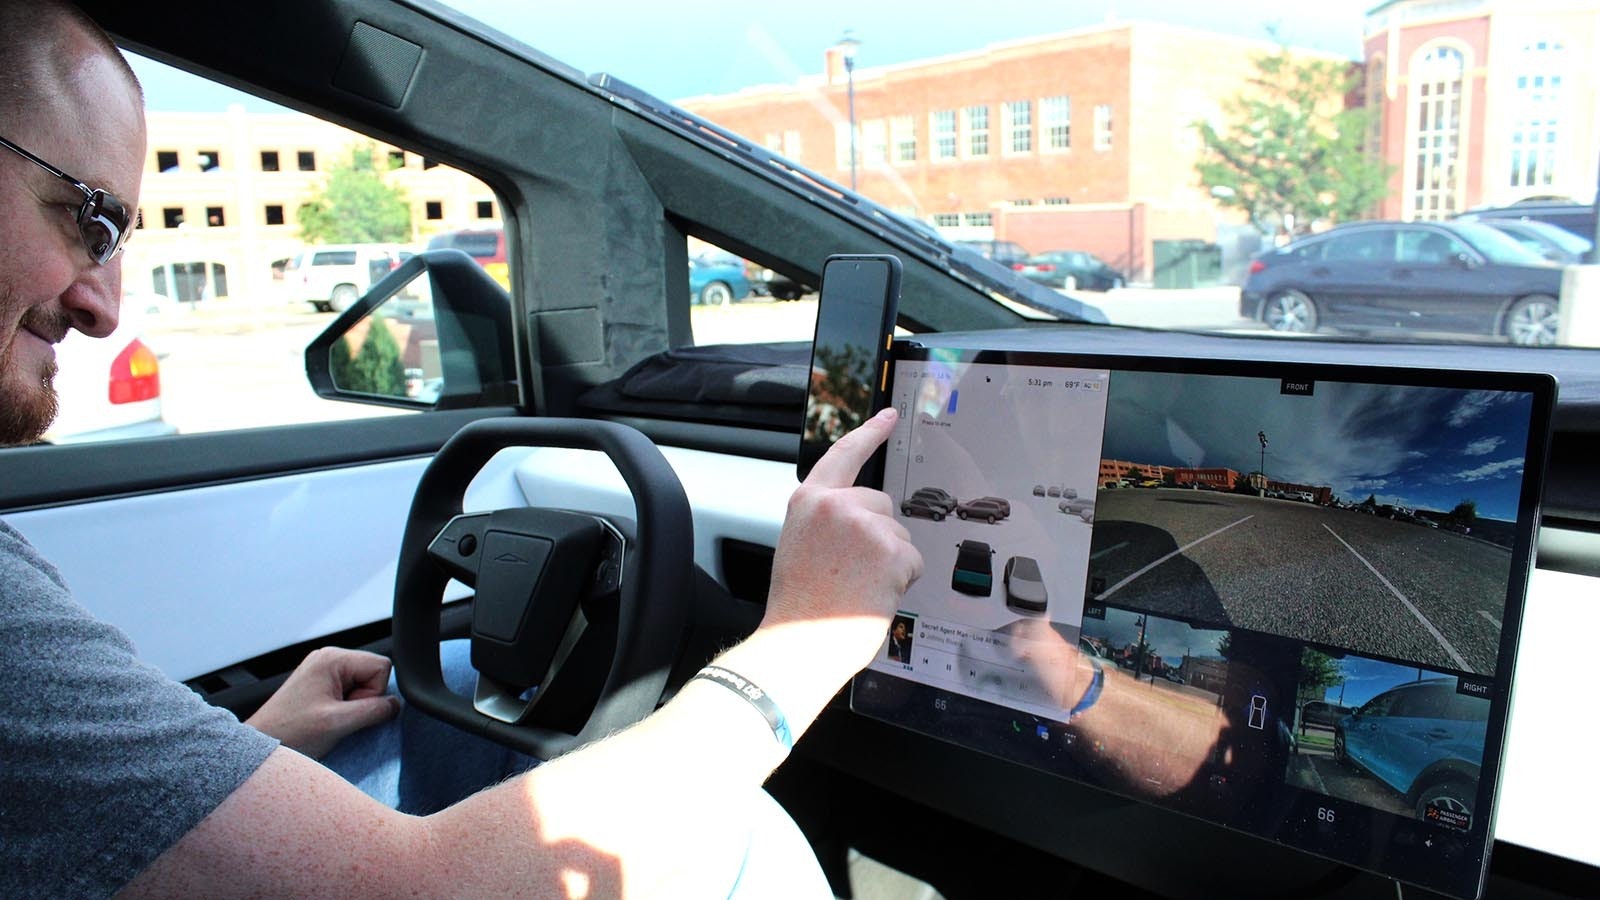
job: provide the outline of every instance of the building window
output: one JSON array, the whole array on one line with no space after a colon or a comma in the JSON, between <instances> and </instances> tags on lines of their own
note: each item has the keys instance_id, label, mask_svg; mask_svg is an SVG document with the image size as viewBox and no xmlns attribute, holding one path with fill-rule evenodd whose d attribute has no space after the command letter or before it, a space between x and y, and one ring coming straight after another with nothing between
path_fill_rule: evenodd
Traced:
<instances>
[{"instance_id":1,"label":"building window","mask_svg":"<svg viewBox=\"0 0 1600 900\"><path fill-rule=\"evenodd\" d=\"M968 213L963 216L965 225L972 227L993 227L993 214L988 212L981 213Z\"/></svg>"},{"instance_id":2,"label":"building window","mask_svg":"<svg viewBox=\"0 0 1600 900\"><path fill-rule=\"evenodd\" d=\"M777 132L766 132L762 147L777 153L782 153L782 148L781 143L782 139L781 135Z\"/></svg>"},{"instance_id":3,"label":"building window","mask_svg":"<svg viewBox=\"0 0 1600 900\"><path fill-rule=\"evenodd\" d=\"M182 207L163 207L163 228L176 228L184 222L184 212Z\"/></svg>"},{"instance_id":4,"label":"building window","mask_svg":"<svg viewBox=\"0 0 1600 900\"><path fill-rule=\"evenodd\" d=\"M442 201L425 201L425 219L432 221L438 221L443 219Z\"/></svg>"},{"instance_id":5,"label":"building window","mask_svg":"<svg viewBox=\"0 0 1600 900\"><path fill-rule=\"evenodd\" d=\"M1032 120L1032 101L1013 101L1002 105L1002 114L1007 133L1004 146L1007 153L1024 153L1031 152L1033 147Z\"/></svg>"},{"instance_id":6,"label":"building window","mask_svg":"<svg viewBox=\"0 0 1600 900\"><path fill-rule=\"evenodd\" d=\"M493 201L481 200L476 202L475 207L475 214L478 219L489 219L494 217L494 206Z\"/></svg>"},{"instance_id":7,"label":"building window","mask_svg":"<svg viewBox=\"0 0 1600 900\"><path fill-rule=\"evenodd\" d=\"M951 228L958 227L961 222L961 216L957 213L942 213L933 215L933 222L934 226L942 228Z\"/></svg>"},{"instance_id":8,"label":"building window","mask_svg":"<svg viewBox=\"0 0 1600 900\"><path fill-rule=\"evenodd\" d=\"M1564 48L1560 43L1541 41L1522 47L1514 83L1516 101L1511 108L1517 110L1511 136L1511 161L1510 186L1515 187L1549 187L1555 184L1558 137L1560 133L1560 110L1564 63Z\"/></svg>"},{"instance_id":9,"label":"building window","mask_svg":"<svg viewBox=\"0 0 1600 900\"><path fill-rule=\"evenodd\" d=\"M135 229L138 230L145 228L145 222L142 210L142 207L135 212Z\"/></svg>"},{"instance_id":10,"label":"building window","mask_svg":"<svg viewBox=\"0 0 1600 900\"><path fill-rule=\"evenodd\" d=\"M1069 197L1054 196L1056 197L1045 197L1043 200L1043 206L1062 206L1069 205L1071 201Z\"/></svg>"},{"instance_id":11,"label":"building window","mask_svg":"<svg viewBox=\"0 0 1600 900\"><path fill-rule=\"evenodd\" d=\"M851 157L852 147L850 126L846 123L841 122L836 125L835 132L835 142L836 166L841 169L849 169L853 162Z\"/></svg>"},{"instance_id":12,"label":"building window","mask_svg":"<svg viewBox=\"0 0 1600 900\"><path fill-rule=\"evenodd\" d=\"M206 219L208 227L221 227L225 226L225 219L223 207L219 206L208 206L206 210Z\"/></svg>"},{"instance_id":13,"label":"building window","mask_svg":"<svg viewBox=\"0 0 1600 900\"><path fill-rule=\"evenodd\" d=\"M801 157L802 150L801 141L801 135L799 130L791 129L783 132L782 154L792 160L798 161Z\"/></svg>"},{"instance_id":14,"label":"building window","mask_svg":"<svg viewBox=\"0 0 1600 900\"><path fill-rule=\"evenodd\" d=\"M870 165L876 164L881 165L887 161L887 148L888 142L886 122L880 118L861 122L861 137L863 145L863 157L865 164Z\"/></svg>"},{"instance_id":15,"label":"building window","mask_svg":"<svg viewBox=\"0 0 1600 900\"><path fill-rule=\"evenodd\" d=\"M422 169L427 170L432 169L442 164L438 161L424 157L422 163Z\"/></svg>"},{"instance_id":16,"label":"building window","mask_svg":"<svg viewBox=\"0 0 1600 900\"><path fill-rule=\"evenodd\" d=\"M898 116L890 119L890 139L893 145L894 159L895 163L905 163L914 162L917 157L917 145L915 131L915 119L911 116Z\"/></svg>"},{"instance_id":17,"label":"building window","mask_svg":"<svg viewBox=\"0 0 1600 900\"><path fill-rule=\"evenodd\" d=\"M1034 201L1030 198L1022 198L1020 199L1014 199L1010 201L1010 204L1015 207L1028 207L1033 205Z\"/></svg>"},{"instance_id":18,"label":"building window","mask_svg":"<svg viewBox=\"0 0 1600 900\"><path fill-rule=\"evenodd\" d=\"M934 160L948 160L956 158L958 143L956 113L953 109L931 112L929 124L931 137L932 155Z\"/></svg>"},{"instance_id":19,"label":"building window","mask_svg":"<svg viewBox=\"0 0 1600 900\"><path fill-rule=\"evenodd\" d=\"M1051 151L1066 150L1070 148L1070 127L1071 105L1069 96L1045 97L1041 102L1041 124L1044 150Z\"/></svg>"},{"instance_id":20,"label":"building window","mask_svg":"<svg viewBox=\"0 0 1600 900\"><path fill-rule=\"evenodd\" d=\"M214 150L202 150L197 152L199 167L202 172L209 172L214 171L220 168L220 155L218 151Z\"/></svg>"},{"instance_id":21,"label":"building window","mask_svg":"<svg viewBox=\"0 0 1600 900\"><path fill-rule=\"evenodd\" d=\"M179 156L177 151L173 150L158 150L156 153L156 167L158 172L164 173L176 171L179 165Z\"/></svg>"},{"instance_id":22,"label":"building window","mask_svg":"<svg viewBox=\"0 0 1600 900\"><path fill-rule=\"evenodd\" d=\"M1410 131L1416 135L1408 187L1411 193L1410 218L1430 220L1449 218L1459 208L1460 168L1460 146L1465 60L1460 50L1446 46L1436 46L1429 50L1411 66L1411 84L1415 94L1410 106Z\"/></svg>"},{"instance_id":23,"label":"building window","mask_svg":"<svg viewBox=\"0 0 1600 900\"><path fill-rule=\"evenodd\" d=\"M406 164L406 156L404 151L400 150L390 150L387 154L389 169L396 169L404 168Z\"/></svg>"},{"instance_id":24,"label":"building window","mask_svg":"<svg viewBox=\"0 0 1600 900\"><path fill-rule=\"evenodd\" d=\"M989 155L989 111L987 106L978 105L965 108L962 112L966 127L968 155L972 157L985 157Z\"/></svg>"},{"instance_id":25,"label":"building window","mask_svg":"<svg viewBox=\"0 0 1600 900\"><path fill-rule=\"evenodd\" d=\"M262 172L276 172L280 170L279 155L277 151L264 150L260 152L260 167Z\"/></svg>"},{"instance_id":26,"label":"building window","mask_svg":"<svg viewBox=\"0 0 1600 900\"><path fill-rule=\"evenodd\" d=\"M265 224L270 226L275 225L285 225L284 206L277 204L272 204L265 207Z\"/></svg>"},{"instance_id":27,"label":"building window","mask_svg":"<svg viewBox=\"0 0 1600 900\"><path fill-rule=\"evenodd\" d=\"M297 166L299 171L306 172L316 171L316 160L314 151L301 150L297 154Z\"/></svg>"},{"instance_id":28,"label":"building window","mask_svg":"<svg viewBox=\"0 0 1600 900\"><path fill-rule=\"evenodd\" d=\"M1371 118L1367 139L1369 155L1379 158L1383 158L1383 121L1387 96L1386 89L1386 64L1383 56L1375 56L1368 61L1366 76L1366 104Z\"/></svg>"},{"instance_id":29,"label":"building window","mask_svg":"<svg viewBox=\"0 0 1600 900\"><path fill-rule=\"evenodd\" d=\"M1112 107L1108 104L1095 105L1094 112L1094 143L1096 151L1103 151L1110 150L1113 145L1113 130Z\"/></svg>"}]
</instances>

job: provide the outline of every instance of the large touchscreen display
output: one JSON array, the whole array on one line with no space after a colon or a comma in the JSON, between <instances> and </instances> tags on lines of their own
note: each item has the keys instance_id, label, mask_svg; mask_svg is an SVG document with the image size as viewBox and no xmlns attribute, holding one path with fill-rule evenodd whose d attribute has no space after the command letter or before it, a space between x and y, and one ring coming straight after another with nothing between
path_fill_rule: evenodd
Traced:
<instances>
[{"instance_id":1,"label":"large touchscreen display","mask_svg":"<svg viewBox=\"0 0 1600 900\"><path fill-rule=\"evenodd\" d=\"M1476 895L1483 875L1515 636L1526 581L1553 384L1545 378L1229 363L1211 364L900 348L889 399L903 414L889 445L884 487L925 559L925 575L909 589L878 658L855 682L851 701L858 711L1456 896Z\"/></svg>"}]
</instances>

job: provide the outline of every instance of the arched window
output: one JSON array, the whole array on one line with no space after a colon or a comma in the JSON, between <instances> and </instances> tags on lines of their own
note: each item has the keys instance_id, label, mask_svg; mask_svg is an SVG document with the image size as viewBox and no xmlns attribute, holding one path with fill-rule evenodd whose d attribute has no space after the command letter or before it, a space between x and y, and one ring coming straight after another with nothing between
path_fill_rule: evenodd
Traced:
<instances>
[{"instance_id":1,"label":"arched window","mask_svg":"<svg viewBox=\"0 0 1600 900\"><path fill-rule=\"evenodd\" d=\"M1458 210L1461 181L1461 127L1466 61L1460 50L1446 45L1436 45L1414 60L1410 73L1410 132L1416 136L1412 166L1410 213L1413 219L1444 219Z\"/></svg>"},{"instance_id":2,"label":"arched window","mask_svg":"<svg viewBox=\"0 0 1600 900\"><path fill-rule=\"evenodd\" d=\"M1513 108L1516 116L1510 138L1511 167L1509 184L1513 187L1549 187L1555 183L1558 138L1560 134L1560 106L1565 58L1564 48L1559 42L1539 41L1523 45L1515 72Z\"/></svg>"}]
</instances>

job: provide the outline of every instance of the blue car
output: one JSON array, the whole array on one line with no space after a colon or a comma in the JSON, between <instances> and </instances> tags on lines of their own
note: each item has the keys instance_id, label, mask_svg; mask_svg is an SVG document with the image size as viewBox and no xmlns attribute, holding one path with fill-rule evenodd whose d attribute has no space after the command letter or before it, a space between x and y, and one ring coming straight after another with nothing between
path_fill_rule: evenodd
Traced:
<instances>
[{"instance_id":1,"label":"blue car","mask_svg":"<svg viewBox=\"0 0 1600 900\"><path fill-rule=\"evenodd\" d=\"M743 264L735 257L703 254L689 259L689 285L692 302L701 305L724 306L751 294L751 285L745 273Z\"/></svg>"},{"instance_id":2,"label":"blue car","mask_svg":"<svg viewBox=\"0 0 1600 900\"><path fill-rule=\"evenodd\" d=\"M1440 820L1465 828L1473 812L1485 745L1489 699L1458 693L1454 678L1434 678L1400 685L1377 695L1335 724L1334 759L1356 765L1400 793L1421 819Z\"/></svg>"}]
</instances>

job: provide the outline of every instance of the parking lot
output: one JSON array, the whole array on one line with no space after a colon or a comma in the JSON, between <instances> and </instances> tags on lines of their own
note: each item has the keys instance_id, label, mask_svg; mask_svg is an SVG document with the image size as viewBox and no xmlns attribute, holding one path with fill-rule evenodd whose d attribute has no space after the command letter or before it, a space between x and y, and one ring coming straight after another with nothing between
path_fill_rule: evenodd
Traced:
<instances>
[{"instance_id":1,"label":"parking lot","mask_svg":"<svg viewBox=\"0 0 1600 900\"><path fill-rule=\"evenodd\" d=\"M1163 488L1099 491L1090 567L1090 593L1098 599L1212 626L1231 626L1278 634L1451 669L1492 674L1510 562L1507 549L1454 533L1301 502L1213 492Z\"/></svg>"}]
</instances>

